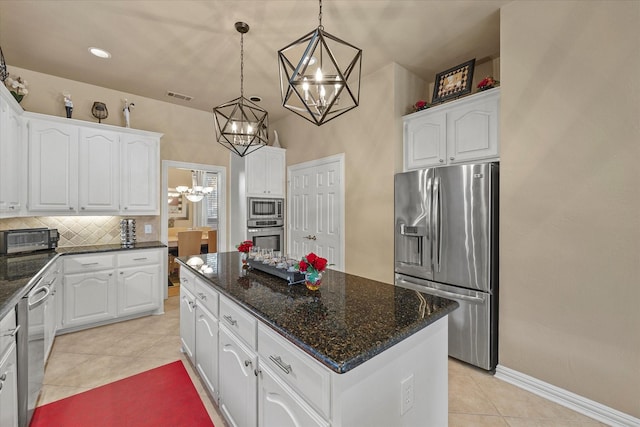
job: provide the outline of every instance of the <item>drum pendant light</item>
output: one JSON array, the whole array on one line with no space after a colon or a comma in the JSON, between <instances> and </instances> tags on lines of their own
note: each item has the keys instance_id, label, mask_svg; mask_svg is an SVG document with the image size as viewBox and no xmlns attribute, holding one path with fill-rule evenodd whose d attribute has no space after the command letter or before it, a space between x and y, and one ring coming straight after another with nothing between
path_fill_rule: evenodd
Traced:
<instances>
[{"instance_id":1,"label":"drum pendant light","mask_svg":"<svg viewBox=\"0 0 640 427\"><path fill-rule=\"evenodd\" d=\"M278 51L282 106L319 126L358 106L360 87L362 50L324 31L322 23L322 0L319 0L319 27Z\"/></svg>"},{"instance_id":2,"label":"drum pendant light","mask_svg":"<svg viewBox=\"0 0 640 427\"><path fill-rule=\"evenodd\" d=\"M217 142L239 156L242 157L268 144L268 113L256 104L243 96L243 71L244 67L243 40L244 34L249 31L249 25L243 22L235 22L235 28L241 35L240 97L213 108L215 129Z\"/></svg>"}]
</instances>

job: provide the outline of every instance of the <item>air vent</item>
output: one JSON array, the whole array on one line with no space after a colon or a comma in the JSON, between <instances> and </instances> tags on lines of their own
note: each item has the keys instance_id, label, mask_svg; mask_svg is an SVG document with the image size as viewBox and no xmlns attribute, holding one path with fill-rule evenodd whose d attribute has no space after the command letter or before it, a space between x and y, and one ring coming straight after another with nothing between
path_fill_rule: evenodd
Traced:
<instances>
[{"instance_id":1,"label":"air vent","mask_svg":"<svg viewBox=\"0 0 640 427\"><path fill-rule=\"evenodd\" d=\"M167 91L167 96L186 101L190 101L194 98L193 97L188 95L182 94L175 92L171 91Z\"/></svg>"}]
</instances>

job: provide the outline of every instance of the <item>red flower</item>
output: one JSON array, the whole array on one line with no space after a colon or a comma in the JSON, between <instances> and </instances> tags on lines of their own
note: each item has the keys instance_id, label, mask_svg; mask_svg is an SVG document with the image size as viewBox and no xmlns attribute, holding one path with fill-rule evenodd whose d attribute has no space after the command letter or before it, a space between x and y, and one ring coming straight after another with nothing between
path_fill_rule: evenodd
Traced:
<instances>
[{"instance_id":1,"label":"red flower","mask_svg":"<svg viewBox=\"0 0 640 427\"><path fill-rule=\"evenodd\" d=\"M299 263L299 271L304 272L307 270L308 264L303 260L302 259Z\"/></svg>"},{"instance_id":2,"label":"red flower","mask_svg":"<svg viewBox=\"0 0 640 427\"><path fill-rule=\"evenodd\" d=\"M318 259L317 255L313 253L309 253L306 257L306 261L313 266L314 266L315 261Z\"/></svg>"},{"instance_id":3,"label":"red flower","mask_svg":"<svg viewBox=\"0 0 640 427\"><path fill-rule=\"evenodd\" d=\"M244 241L240 244L236 246L239 252L244 252L248 253L253 245L252 241L248 240Z\"/></svg>"},{"instance_id":4,"label":"red flower","mask_svg":"<svg viewBox=\"0 0 640 427\"><path fill-rule=\"evenodd\" d=\"M324 258L318 257L313 264L314 268L319 271L323 271L325 268L327 264L327 260Z\"/></svg>"},{"instance_id":5,"label":"red flower","mask_svg":"<svg viewBox=\"0 0 640 427\"><path fill-rule=\"evenodd\" d=\"M315 273L324 271L327 265L327 259L320 257L313 253L309 253L308 255L304 256L298 264L298 271L303 272Z\"/></svg>"}]
</instances>

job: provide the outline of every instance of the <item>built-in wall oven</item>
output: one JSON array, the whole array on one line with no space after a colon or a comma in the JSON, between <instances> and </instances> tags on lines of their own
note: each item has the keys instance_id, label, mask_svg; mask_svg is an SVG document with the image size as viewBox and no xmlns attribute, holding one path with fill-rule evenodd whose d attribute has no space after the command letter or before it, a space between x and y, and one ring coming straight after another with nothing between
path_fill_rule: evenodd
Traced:
<instances>
[{"instance_id":1,"label":"built-in wall oven","mask_svg":"<svg viewBox=\"0 0 640 427\"><path fill-rule=\"evenodd\" d=\"M262 249L272 249L276 251L284 252L284 223L282 219L272 219L268 220L248 220L247 239L252 241L254 246L256 246Z\"/></svg>"}]
</instances>

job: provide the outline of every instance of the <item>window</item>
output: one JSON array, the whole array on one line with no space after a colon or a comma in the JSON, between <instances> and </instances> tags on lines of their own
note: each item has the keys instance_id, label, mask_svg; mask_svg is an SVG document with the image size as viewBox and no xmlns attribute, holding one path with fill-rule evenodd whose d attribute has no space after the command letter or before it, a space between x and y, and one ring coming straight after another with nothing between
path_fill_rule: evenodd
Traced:
<instances>
[{"instance_id":1,"label":"window","mask_svg":"<svg viewBox=\"0 0 640 427\"><path fill-rule=\"evenodd\" d=\"M213 191L207 195L203 201L206 203L206 225L211 227L217 228L218 220L218 177L217 173L213 173L207 172L205 175L205 186L213 188Z\"/></svg>"}]
</instances>

